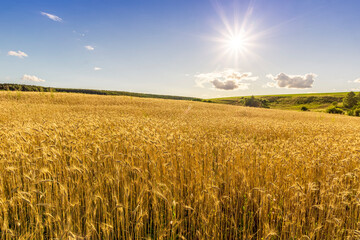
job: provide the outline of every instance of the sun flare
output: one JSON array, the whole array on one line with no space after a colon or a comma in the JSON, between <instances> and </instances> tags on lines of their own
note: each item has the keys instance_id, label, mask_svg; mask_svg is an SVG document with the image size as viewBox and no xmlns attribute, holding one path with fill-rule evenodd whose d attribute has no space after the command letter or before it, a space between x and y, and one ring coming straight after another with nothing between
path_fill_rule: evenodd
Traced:
<instances>
[{"instance_id":1,"label":"sun flare","mask_svg":"<svg viewBox=\"0 0 360 240\"><path fill-rule=\"evenodd\" d=\"M232 13L227 13L218 1L214 6L217 13L221 21L220 24L213 26L217 32L217 36L210 37L208 38L218 43L216 50L218 55L216 59L216 62L228 61L229 60L236 66L245 62L255 61L261 61L261 57L257 53L258 49L263 47L261 39L272 32L272 29L262 29L259 20L254 19L252 15L254 8L253 4L249 4L248 8L236 8L237 10Z\"/></svg>"},{"instance_id":2,"label":"sun flare","mask_svg":"<svg viewBox=\"0 0 360 240\"><path fill-rule=\"evenodd\" d=\"M245 46L246 45L244 36L241 34L237 34L239 35L232 36L227 40L227 44L230 51L236 52L244 50Z\"/></svg>"}]
</instances>

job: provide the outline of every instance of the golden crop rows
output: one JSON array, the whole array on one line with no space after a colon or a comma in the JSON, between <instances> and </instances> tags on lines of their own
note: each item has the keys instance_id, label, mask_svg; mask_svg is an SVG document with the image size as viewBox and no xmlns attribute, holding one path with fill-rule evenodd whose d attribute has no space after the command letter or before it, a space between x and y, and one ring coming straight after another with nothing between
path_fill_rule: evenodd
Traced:
<instances>
[{"instance_id":1,"label":"golden crop rows","mask_svg":"<svg viewBox=\"0 0 360 240\"><path fill-rule=\"evenodd\" d=\"M329 114L259 109L196 102L58 93L28 93L0 92L0 239L347 239L360 239L360 197L359 193L360 161L360 119L344 116L334 116Z\"/></svg>"}]
</instances>

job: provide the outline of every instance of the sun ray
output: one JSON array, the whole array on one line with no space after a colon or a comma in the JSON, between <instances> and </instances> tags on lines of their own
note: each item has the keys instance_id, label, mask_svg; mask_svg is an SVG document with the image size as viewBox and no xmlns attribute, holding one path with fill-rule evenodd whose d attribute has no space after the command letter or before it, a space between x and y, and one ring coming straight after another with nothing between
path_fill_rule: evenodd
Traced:
<instances>
[{"instance_id":1,"label":"sun ray","mask_svg":"<svg viewBox=\"0 0 360 240\"><path fill-rule=\"evenodd\" d=\"M218 32L219 36L210 38L211 40L219 43L218 48L218 56L217 60L227 59L231 58L233 62L236 66L247 60L260 58L260 56L255 53L256 48L260 46L259 41L262 36L268 34L269 30L262 31L258 31L258 25L251 19L254 9L253 1L251 1L244 12L245 13L240 14L240 7L235 4L233 7L234 11L232 17L229 17L219 1L215 1L213 5L221 21L221 26L215 26L215 30Z\"/></svg>"}]
</instances>

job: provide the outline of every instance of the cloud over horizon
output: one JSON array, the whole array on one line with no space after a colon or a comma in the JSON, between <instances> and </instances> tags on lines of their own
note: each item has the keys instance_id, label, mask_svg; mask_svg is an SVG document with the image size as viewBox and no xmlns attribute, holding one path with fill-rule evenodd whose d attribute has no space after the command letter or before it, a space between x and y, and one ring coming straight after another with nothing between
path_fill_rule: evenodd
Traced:
<instances>
[{"instance_id":1,"label":"cloud over horizon","mask_svg":"<svg viewBox=\"0 0 360 240\"><path fill-rule=\"evenodd\" d=\"M94 67L94 71L99 71L103 69L99 67Z\"/></svg>"},{"instance_id":2,"label":"cloud over horizon","mask_svg":"<svg viewBox=\"0 0 360 240\"><path fill-rule=\"evenodd\" d=\"M317 75L313 73L308 73L304 75L288 75L284 73L280 73L275 76L271 74L266 75L266 77L275 81L276 82L269 82L267 83L267 87L290 88L299 89L313 88L312 87L312 86L314 82Z\"/></svg>"},{"instance_id":3,"label":"cloud over horizon","mask_svg":"<svg viewBox=\"0 0 360 240\"><path fill-rule=\"evenodd\" d=\"M360 83L360 78L358 78L353 81L353 82L358 83Z\"/></svg>"},{"instance_id":4,"label":"cloud over horizon","mask_svg":"<svg viewBox=\"0 0 360 240\"><path fill-rule=\"evenodd\" d=\"M44 12L41 12L41 15L45 16L54 21L59 22L63 22L63 19L55 15Z\"/></svg>"},{"instance_id":5,"label":"cloud over horizon","mask_svg":"<svg viewBox=\"0 0 360 240\"><path fill-rule=\"evenodd\" d=\"M8 56L13 56L21 58L28 57L28 55L26 53L19 50L20 51L15 52L17 51L10 51L8 52Z\"/></svg>"},{"instance_id":6,"label":"cloud over horizon","mask_svg":"<svg viewBox=\"0 0 360 240\"><path fill-rule=\"evenodd\" d=\"M252 77L252 73L250 72L241 73L232 69L228 69L219 72L215 72L205 73L195 75L197 85L200 87L204 87L204 83L208 83L212 84L212 87L219 90L234 90L238 89L242 90L246 90L250 84L250 83L243 81L255 81L259 78L257 77Z\"/></svg>"},{"instance_id":7,"label":"cloud over horizon","mask_svg":"<svg viewBox=\"0 0 360 240\"><path fill-rule=\"evenodd\" d=\"M37 76L30 75L24 74L22 78L22 80L36 82L45 82L45 80L37 77Z\"/></svg>"},{"instance_id":8,"label":"cloud over horizon","mask_svg":"<svg viewBox=\"0 0 360 240\"><path fill-rule=\"evenodd\" d=\"M90 51L93 51L95 48L92 46L88 45L83 47L86 47L84 48Z\"/></svg>"}]
</instances>

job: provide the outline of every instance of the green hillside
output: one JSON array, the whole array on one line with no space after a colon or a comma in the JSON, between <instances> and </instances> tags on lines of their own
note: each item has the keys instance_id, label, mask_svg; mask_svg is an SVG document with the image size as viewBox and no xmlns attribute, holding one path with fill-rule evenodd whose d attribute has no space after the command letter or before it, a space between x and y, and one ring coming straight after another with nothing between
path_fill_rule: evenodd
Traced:
<instances>
[{"instance_id":1,"label":"green hillside","mask_svg":"<svg viewBox=\"0 0 360 240\"><path fill-rule=\"evenodd\" d=\"M276 109L295 110L300 110L303 106L307 107L310 111L323 111L330 106L336 101L341 107L343 97L348 93L344 92L337 93L321 93L299 94L270 95L263 95L253 96L257 99L266 103L268 108ZM234 97L218 98L203 100L209 102L227 104L244 106L245 100L251 97L249 96L243 96L239 97Z\"/></svg>"}]
</instances>

